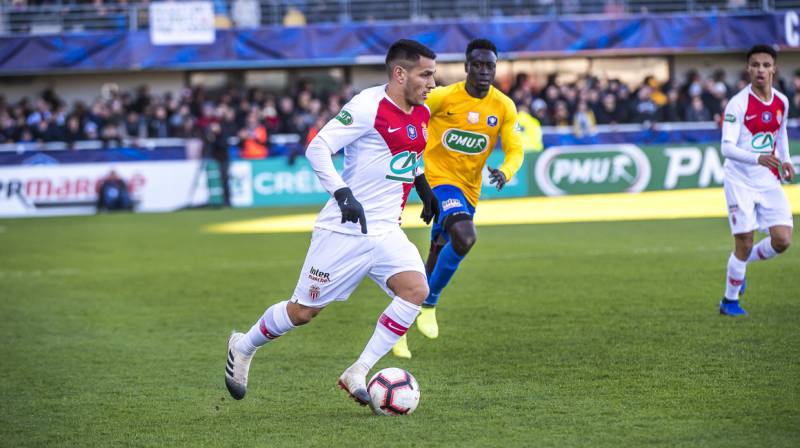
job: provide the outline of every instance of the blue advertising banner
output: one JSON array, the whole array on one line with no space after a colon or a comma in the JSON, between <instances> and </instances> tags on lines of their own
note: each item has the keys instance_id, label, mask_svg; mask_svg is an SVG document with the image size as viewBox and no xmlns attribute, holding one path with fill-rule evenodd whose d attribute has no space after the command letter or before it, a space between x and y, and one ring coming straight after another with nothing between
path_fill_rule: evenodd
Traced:
<instances>
[{"instance_id":1,"label":"blue advertising banner","mask_svg":"<svg viewBox=\"0 0 800 448\"><path fill-rule=\"evenodd\" d=\"M800 19L795 11L740 15L730 14L688 15L631 15L616 17L509 19L485 21L447 21L420 23L375 23L310 25L303 27L268 26L252 30L215 30L215 43L204 45L153 45L148 30L95 33L72 33L49 36L0 36L0 74L10 75L55 70L73 71L273 67L312 65L349 65L361 63L380 63L389 45L399 38L412 38L422 42L441 54L462 54L468 42L475 37L485 37L494 41L501 52L513 57L529 54L557 53L562 55L603 52L616 56L622 51L673 53L684 51L742 51L757 43L774 43L781 47L797 47L800 43Z\"/></svg>"}]
</instances>

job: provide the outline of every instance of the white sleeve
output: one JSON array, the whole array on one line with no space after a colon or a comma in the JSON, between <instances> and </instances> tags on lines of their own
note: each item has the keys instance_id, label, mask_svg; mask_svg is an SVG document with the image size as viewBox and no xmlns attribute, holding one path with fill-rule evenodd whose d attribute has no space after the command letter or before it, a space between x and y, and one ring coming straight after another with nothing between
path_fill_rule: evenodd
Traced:
<instances>
[{"instance_id":1,"label":"white sleeve","mask_svg":"<svg viewBox=\"0 0 800 448\"><path fill-rule=\"evenodd\" d=\"M749 152L740 148L733 143L723 140L721 146L721 151L724 157L730 159L743 163L754 165L758 165L758 159L761 154Z\"/></svg>"},{"instance_id":2,"label":"white sleeve","mask_svg":"<svg viewBox=\"0 0 800 448\"><path fill-rule=\"evenodd\" d=\"M341 188L347 187L347 185L335 169L332 158L332 155L335 151L329 147L327 143L317 135L310 143L306 151L306 156L313 170L319 179L321 184L331 195L337 190Z\"/></svg>"},{"instance_id":3,"label":"white sleeve","mask_svg":"<svg viewBox=\"0 0 800 448\"><path fill-rule=\"evenodd\" d=\"M744 111L737 96L732 99L728 104L725 109L722 128L721 151L724 157L743 163L750 164L758 164L758 160L759 154L755 153L739 148L737 144L741 131L742 122L744 118Z\"/></svg>"},{"instance_id":4,"label":"white sleeve","mask_svg":"<svg viewBox=\"0 0 800 448\"><path fill-rule=\"evenodd\" d=\"M779 160L784 163L791 163L791 159L789 149L789 145L787 128L788 114L788 107L784 106L783 118L778 132L776 144L776 153Z\"/></svg>"},{"instance_id":5,"label":"white sleeve","mask_svg":"<svg viewBox=\"0 0 800 448\"><path fill-rule=\"evenodd\" d=\"M343 107L341 111L322 128L316 138L322 138L330 149L331 153L335 153L364 135L372 129L373 129L378 105L376 101L371 101L365 96L360 94L355 97Z\"/></svg>"}]
</instances>

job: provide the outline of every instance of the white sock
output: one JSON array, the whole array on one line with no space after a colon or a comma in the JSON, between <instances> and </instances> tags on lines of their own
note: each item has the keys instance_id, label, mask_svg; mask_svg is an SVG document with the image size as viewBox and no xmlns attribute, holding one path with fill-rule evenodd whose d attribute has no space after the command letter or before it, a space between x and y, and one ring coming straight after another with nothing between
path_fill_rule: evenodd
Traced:
<instances>
[{"instance_id":1,"label":"white sock","mask_svg":"<svg viewBox=\"0 0 800 448\"><path fill-rule=\"evenodd\" d=\"M284 301L275 304L266 310L264 314L238 342L236 346L237 350L247 355L251 355L255 352L257 348L269 342L286 333L295 327L292 323L288 315L287 308L288 301Z\"/></svg>"},{"instance_id":2,"label":"white sock","mask_svg":"<svg viewBox=\"0 0 800 448\"><path fill-rule=\"evenodd\" d=\"M396 296L380 317L375 330L372 336L358 360L358 362L365 365L370 369L374 366L381 357L383 357L408 329L413 323L420 311L420 306L411 303L401 298Z\"/></svg>"},{"instance_id":3,"label":"white sock","mask_svg":"<svg viewBox=\"0 0 800 448\"><path fill-rule=\"evenodd\" d=\"M747 263L761 260L767 260L774 257L778 254L772 246L770 237L766 237L754 246L748 258Z\"/></svg>"},{"instance_id":4,"label":"white sock","mask_svg":"<svg viewBox=\"0 0 800 448\"><path fill-rule=\"evenodd\" d=\"M729 258L727 268L727 274L725 298L729 300L739 300L739 292L742 282L745 277L747 262L739 260L732 252Z\"/></svg>"}]
</instances>

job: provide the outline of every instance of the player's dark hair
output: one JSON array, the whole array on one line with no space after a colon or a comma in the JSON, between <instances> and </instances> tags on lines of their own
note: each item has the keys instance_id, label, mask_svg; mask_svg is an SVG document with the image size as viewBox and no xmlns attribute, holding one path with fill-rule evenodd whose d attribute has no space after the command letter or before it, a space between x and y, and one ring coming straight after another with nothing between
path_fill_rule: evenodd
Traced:
<instances>
[{"instance_id":1,"label":"player's dark hair","mask_svg":"<svg viewBox=\"0 0 800 448\"><path fill-rule=\"evenodd\" d=\"M385 63L390 76L393 69L398 64L408 68L418 62L421 57L425 57L431 59L436 59L436 54L430 48L416 41L408 39L400 39L391 45L387 53Z\"/></svg>"},{"instance_id":2,"label":"player's dark hair","mask_svg":"<svg viewBox=\"0 0 800 448\"><path fill-rule=\"evenodd\" d=\"M490 41L486 39L479 38L471 41L468 45L466 51L466 58L469 59L472 51L476 49L491 50L497 57L497 50L495 45Z\"/></svg>"},{"instance_id":3,"label":"player's dark hair","mask_svg":"<svg viewBox=\"0 0 800 448\"><path fill-rule=\"evenodd\" d=\"M769 54L773 59L773 61L777 62L777 52L772 46L763 44L759 44L752 47L748 52L746 57L746 61L749 62L750 57L754 54L764 53L765 54Z\"/></svg>"}]
</instances>

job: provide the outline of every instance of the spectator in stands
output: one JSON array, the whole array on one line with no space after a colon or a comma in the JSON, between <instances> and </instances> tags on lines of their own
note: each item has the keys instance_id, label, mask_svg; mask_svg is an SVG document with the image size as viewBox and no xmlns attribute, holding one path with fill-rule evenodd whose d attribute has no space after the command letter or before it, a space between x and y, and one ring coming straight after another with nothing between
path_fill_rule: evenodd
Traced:
<instances>
[{"instance_id":1,"label":"spectator in stands","mask_svg":"<svg viewBox=\"0 0 800 448\"><path fill-rule=\"evenodd\" d=\"M677 122L682 121L683 117L682 111L679 108L679 94L678 89L674 88L667 92L667 101L659 110L659 119L663 122Z\"/></svg>"},{"instance_id":2,"label":"spectator in stands","mask_svg":"<svg viewBox=\"0 0 800 448\"><path fill-rule=\"evenodd\" d=\"M98 191L97 208L98 212L104 211L133 210L133 205L126 184L118 175L115 170L111 170L107 176L99 183Z\"/></svg>"},{"instance_id":3,"label":"spectator in stands","mask_svg":"<svg viewBox=\"0 0 800 448\"><path fill-rule=\"evenodd\" d=\"M580 138L585 137L591 137L597 134L596 121L593 113L584 99L578 103L576 111L573 118L573 132L575 136Z\"/></svg>"},{"instance_id":4,"label":"spectator in stands","mask_svg":"<svg viewBox=\"0 0 800 448\"><path fill-rule=\"evenodd\" d=\"M790 89L789 88L788 92L790 103L789 118L796 118L800 117L800 69L795 70Z\"/></svg>"},{"instance_id":5,"label":"spectator in stands","mask_svg":"<svg viewBox=\"0 0 800 448\"><path fill-rule=\"evenodd\" d=\"M79 117L76 115L70 115L67 120L67 124L63 136L64 141L67 143L70 149L74 148L75 141L81 141L86 139L86 135L83 131Z\"/></svg>"},{"instance_id":6,"label":"spectator in stands","mask_svg":"<svg viewBox=\"0 0 800 448\"><path fill-rule=\"evenodd\" d=\"M552 120L549 114L546 102L540 98L536 98L531 104L533 112L533 117L537 119L541 126L552 126L553 124Z\"/></svg>"},{"instance_id":7,"label":"spectator in stands","mask_svg":"<svg viewBox=\"0 0 800 448\"><path fill-rule=\"evenodd\" d=\"M34 129L34 137L36 141L41 142L50 142L59 140L61 136L56 126L52 123L50 119L44 119L39 121Z\"/></svg>"},{"instance_id":8,"label":"spectator in stands","mask_svg":"<svg viewBox=\"0 0 800 448\"><path fill-rule=\"evenodd\" d=\"M633 122L642 124L649 127L657 119L658 109L656 104L652 99L652 95L653 91L649 85L644 85L639 88L633 107Z\"/></svg>"},{"instance_id":9,"label":"spectator in stands","mask_svg":"<svg viewBox=\"0 0 800 448\"><path fill-rule=\"evenodd\" d=\"M610 124L621 124L624 120L624 114L617 106L617 101L615 95L610 92L603 96L601 105L596 114L596 123L605 125Z\"/></svg>"},{"instance_id":10,"label":"spectator in stands","mask_svg":"<svg viewBox=\"0 0 800 448\"><path fill-rule=\"evenodd\" d=\"M121 136L119 132L119 127L116 123L109 121L104 124L100 131L100 138L103 142L103 148L111 148L120 147L122 144L122 140Z\"/></svg>"},{"instance_id":11,"label":"spectator in stands","mask_svg":"<svg viewBox=\"0 0 800 448\"><path fill-rule=\"evenodd\" d=\"M167 112L165 106L156 106L154 115L149 120L147 124L147 134L149 138L166 138L170 137L169 131L169 127L167 119Z\"/></svg>"},{"instance_id":12,"label":"spectator in stands","mask_svg":"<svg viewBox=\"0 0 800 448\"><path fill-rule=\"evenodd\" d=\"M250 113L247 119L247 124L245 128L240 131L239 136L241 143L241 157L247 159L262 159L268 157L267 136L267 132L265 127L259 121L259 116L257 111Z\"/></svg>"},{"instance_id":13,"label":"spectator in stands","mask_svg":"<svg viewBox=\"0 0 800 448\"><path fill-rule=\"evenodd\" d=\"M136 111L130 110L126 115L124 123L122 123L120 131L121 136L126 139L137 140L146 137L147 133L145 124Z\"/></svg>"},{"instance_id":14,"label":"spectator in stands","mask_svg":"<svg viewBox=\"0 0 800 448\"><path fill-rule=\"evenodd\" d=\"M230 166L228 146L226 139L223 134L222 126L216 122L211 122L205 131L203 139L204 151L207 157L211 157L217 164L220 175L220 180L223 190L223 202L224 206L230 206L229 166Z\"/></svg>"},{"instance_id":15,"label":"spectator in stands","mask_svg":"<svg viewBox=\"0 0 800 448\"><path fill-rule=\"evenodd\" d=\"M278 117L279 117L281 125L278 132L287 134L291 133L298 134L299 132L296 119L296 112L293 99L290 97L282 97L279 101Z\"/></svg>"},{"instance_id":16,"label":"spectator in stands","mask_svg":"<svg viewBox=\"0 0 800 448\"><path fill-rule=\"evenodd\" d=\"M558 100L555 104L555 109L553 119L553 125L561 127L569 127L571 124L570 116L567 104L564 100Z\"/></svg>"},{"instance_id":17,"label":"spectator in stands","mask_svg":"<svg viewBox=\"0 0 800 448\"><path fill-rule=\"evenodd\" d=\"M685 114L686 121L692 122L711 121L711 115L705 106L700 95L691 96L690 105Z\"/></svg>"},{"instance_id":18,"label":"spectator in stands","mask_svg":"<svg viewBox=\"0 0 800 448\"><path fill-rule=\"evenodd\" d=\"M531 114L529 108L526 104L521 104L518 108L518 113L517 122L520 129L523 151L528 152L539 152L543 150L542 132L541 125L538 119Z\"/></svg>"},{"instance_id":19,"label":"spectator in stands","mask_svg":"<svg viewBox=\"0 0 800 448\"><path fill-rule=\"evenodd\" d=\"M17 131L16 124L14 120L8 112L9 111L2 109L4 110L0 110L0 143L5 143L14 142L16 139Z\"/></svg>"}]
</instances>

